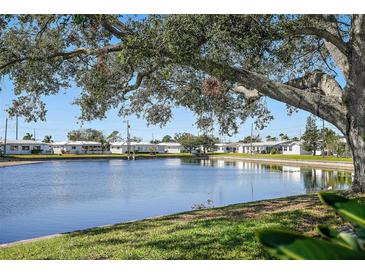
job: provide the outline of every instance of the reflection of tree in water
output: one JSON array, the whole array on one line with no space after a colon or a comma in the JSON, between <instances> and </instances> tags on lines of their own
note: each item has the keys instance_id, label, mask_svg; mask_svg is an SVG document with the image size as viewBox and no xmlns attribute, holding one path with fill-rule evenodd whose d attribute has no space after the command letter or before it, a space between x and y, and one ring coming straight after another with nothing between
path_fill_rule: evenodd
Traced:
<instances>
[{"instance_id":1,"label":"reflection of tree in water","mask_svg":"<svg viewBox=\"0 0 365 274\"><path fill-rule=\"evenodd\" d=\"M263 169L274 172L282 172L283 170L283 166L270 164L260 164Z\"/></svg>"},{"instance_id":2,"label":"reflection of tree in water","mask_svg":"<svg viewBox=\"0 0 365 274\"><path fill-rule=\"evenodd\" d=\"M328 170L324 169L304 168L300 168L300 172L302 177L305 189L307 193L316 191L326 189L331 186L333 190L334 189L343 189L347 187L351 184L352 178L351 173L347 171ZM233 167L242 167L242 165L238 165L238 162L234 161L221 160L215 159L182 159L182 163L193 164L197 164L203 166L220 167L224 166ZM272 172L283 172L283 166L274 164L258 163L251 162L244 168L251 169L259 169Z\"/></svg>"},{"instance_id":3,"label":"reflection of tree in water","mask_svg":"<svg viewBox=\"0 0 365 274\"><path fill-rule=\"evenodd\" d=\"M316 169L304 169L306 170L301 169L301 172L303 177L304 187L306 190L306 192L312 192L319 189L320 188L318 184L317 177L318 179Z\"/></svg>"},{"instance_id":4,"label":"reflection of tree in water","mask_svg":"<svg viewBox=\"0 0 365 274\"><path fill-rule=\"evenodd\" d=\"M304 186L307 192L311 192L329 188L330 186L333 189L343 189L351 184L351 180L352 180L350 172L331 170L326 170L302 168L301 171L303 178Z\"/></svg>"}]
</instances>

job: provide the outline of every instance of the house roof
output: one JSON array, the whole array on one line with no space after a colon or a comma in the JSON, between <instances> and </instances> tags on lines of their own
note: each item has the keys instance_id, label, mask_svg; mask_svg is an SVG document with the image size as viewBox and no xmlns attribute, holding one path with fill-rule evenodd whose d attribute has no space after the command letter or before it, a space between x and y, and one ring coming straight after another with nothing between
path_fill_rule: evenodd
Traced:
<instances>
[{"instance_id":1,"label":"house roof","mask_svg":"<svg viewBox=\"0 0 365 274\"><path fill-rule=\"evenodd\" d=\"M160 144L155 144L144 142L130 142L130 145L133 146L157 146ZM126 146L129 144L125 141L121 142L118 142L110 143L111 146Z\"/></svg>"},{"instance_id":2,"label":"house roof","mask_svg":"<svg viewBox=\"0 0 365 274\"><path fill-rule=\"evenodd\" d=\"M252 146L272 146L283 145L291 142L293 141L267 141L263 142L254 142L253 141ZM251 145L251 143L238 143L238 146L250 147Z\"/></svg>"},{"instance_id":3,"label":"house roof","mask_svg":"<svg viewBox=\"0 0 365 274\"><path fill-rule=\"evenodd\" d=\"M303 142L301 141L292 141L283 145L287 146L300 145L302 145Z\"/></svg>"},{"instance_id":4,"label":"house roof","mask_svg":"<svg viewBox=\"0 0 365 274\"><path fill-rule=\"evenodd\" d=\"M7 144L16 145L46 145L48 144L40 141L34 140L7 140L6 142ZM3 144L4 144L4 140L0 140L0 143Z\"/></svg>"},{"instance_id":5,"label":"house roof","mask_svg":"<svg viewBox=\"0 0 365 274\"><path fill-rule=\"evenodd\" d=\"M91 141L64 141L62 142L55 142L50 144L50 145L57 146L67 145L71 146L86 145L91 146L95 145L96 146L100 146L101 144L102 143Z\"/></svg>"},{"instance_id":6,"label":"house roof","mask_svg":"<svg viewBox=\"0 0 365 274\"><path fill-rule=\"evenodd\" d=\"M168 142L161 142L163 143L159 143L158 145L165 146L172 146L179 147L182 145L180 143Z\"/></svg>"},{"instance_id":7,"label":"house roof","mask_svg":"<svg viewBox=\"0 0 365 274\"><path fill-rule=\"evenodd\" d=\"M233 143L219 143L215 144L216 146L221 147L228 147L237 146L241 143L235 142L231 142Z\"/></svg>"}]
</instances>

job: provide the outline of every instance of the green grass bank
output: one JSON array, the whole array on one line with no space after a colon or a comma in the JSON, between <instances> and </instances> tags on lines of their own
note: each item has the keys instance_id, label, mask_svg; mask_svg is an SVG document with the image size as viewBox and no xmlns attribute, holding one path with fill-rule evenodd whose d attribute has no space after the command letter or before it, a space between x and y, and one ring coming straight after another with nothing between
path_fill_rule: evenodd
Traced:
<instances>
[{"instance_id":1,"label":"green grass bank","mask_svg":"<svg viewBox=\"0 0 365 274\"><path fill-rule=\"evenodd\" d=\"M283 227L315 235L314 229L317 224L330 224L337 225L341 223L332 210L321 204L316 195L312 194L243 204L238 204L224 207L188 212L127 223L79 231L52 238L38 240L6 247L0 248L0 259L268 259L272 258L256 240L255 233L257 229L268 227Z\"/></svg>"}]
</instances>

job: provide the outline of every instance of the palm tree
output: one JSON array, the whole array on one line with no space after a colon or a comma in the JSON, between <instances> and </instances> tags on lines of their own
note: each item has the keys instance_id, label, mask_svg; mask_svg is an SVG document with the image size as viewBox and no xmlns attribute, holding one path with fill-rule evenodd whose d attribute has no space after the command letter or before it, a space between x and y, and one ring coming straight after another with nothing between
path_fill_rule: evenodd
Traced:
<instances>
[{"instance_id":1,"label":"palm tree","mask_svg":"<svg viewBox=\"0 0 365 274\"><path fill-rule=\"evenodd\" d=\"M46 135L43 140L44 143L52 143L53 142L52 137L53 136L47 135Z\"/></svg>"},{"instance_id":2,"label":"palm tree","mask_svg":"<svg viewBox=\"0 0 365 274\"><path fill-rule=\"evenodd\" d=\"M23 140L34 140L33 136L34 135L30 133L26 133L23 138Z\"/></svg>"}]
</instances>

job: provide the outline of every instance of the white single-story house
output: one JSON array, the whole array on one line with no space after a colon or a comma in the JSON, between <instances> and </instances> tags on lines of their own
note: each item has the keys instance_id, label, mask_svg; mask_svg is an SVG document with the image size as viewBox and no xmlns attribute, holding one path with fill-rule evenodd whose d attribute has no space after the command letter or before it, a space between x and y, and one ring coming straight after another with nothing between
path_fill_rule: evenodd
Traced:
<instances>
[{"instance_id":1,"label":"white single-story house","mask_svg":"<svg viewBox=\"0 0 365 274\"><path fill-rule=\"evenodd\" d=\"M110 143L110 150L112 154L123 154L128 152L128 149L127 142L112 142L114 143Z\"/></svg>"},{"instance_id":2,"label":"white single-story house","mask_svg":"<svg viewBox=\"0 0 365 274\"><path fill-rule=\"evenodd\" d=\"M139 153L165 153L165 147L158 144L147 143L141 142L130 142L130 152ZM111 153L117 154L121 154L129 152L128 151L128 146L127 142L116 142L110 144L110 149Z\"/></svg>"},{"instance_id":3,"label":"white single-story house","mask_svg":"<svg viewBox=\"0 0 365 274\"><path fill-rule=\"evenodd\" d=\"M65 141L63 142L55 142L50 144L53 149L54 154L100 154L104 153L102 146L102 144L98 142L88 141Z\"/></svg>"},{"instance_id":4,"label":"white single-story house","mask_svg":"<svg viewBox=\"0 0 365 274\"><path fill-rule=\"evenodd\" d=\"M233 152L231 153L237 152L237 147L239 143L219 143L214 145L216 148L214 152L221 153L228 153Z\"/></svg>"},{"instance_id":5,"label":"white single-story house","mask_svg":"<svg viewBox=\"0 0 365 274\"><path fill-rule=\"evenodd\" d=\"M283 154L288 155L310 155L314 152L305 150L302 142L300 141L293 141L282 145L282 150ZM322 155L322 151L321 150L317 150L316 153L316 155Z\"/></svg>"},{"instance_id":6,"label":"white single-story house","mask_svg":"<svg viewBox=\"0 0 365 274\"><path fill-rule=\"evenodd\" d=\"M277 151L281 151L283 146L292 141L264 141L266 142L261 142L245 143L238 143L237 148L237 152L240 153L265 153L269 154L270 153L272 149L276 149Z\"/></svg>"},{"instance_id":7,"label":"white single-story house","mask_svg":"<svg viewBox=\"0 0 365 274\"><path fill-rule=\"evenodd\" d=\"M181 144L180 143L166 142L163 142L158 144L158 145L164 147L164 153L179 153L183 151L184 150Z\"/></svg>"},{"instance_id":8,"label":"white single-story house","mask_svg":"<svg viewBox=\"0 0 365 274\"><path fill-rule=\"evenodd\" d=\"M5 142L4 140L0 140L0 150L1 154L5 154L3 153L10 154L50 154L52 153L52 149L49 144L40 141L30 140L7 140L6 143L6 149L4 149Z\"/></svg>"}]
</instances>

